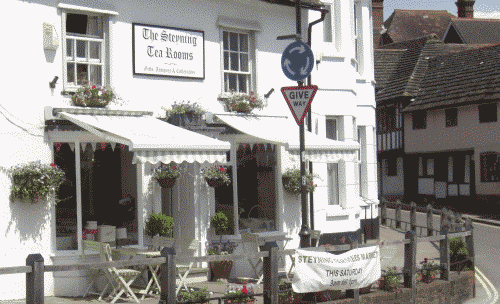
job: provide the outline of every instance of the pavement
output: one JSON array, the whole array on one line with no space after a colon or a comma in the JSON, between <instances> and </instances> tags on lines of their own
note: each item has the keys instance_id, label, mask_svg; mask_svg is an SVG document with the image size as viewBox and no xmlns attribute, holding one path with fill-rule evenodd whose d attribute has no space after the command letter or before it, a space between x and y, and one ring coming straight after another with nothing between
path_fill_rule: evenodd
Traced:
<instances>
[{"instance_id":1,"label":"pavement","mask_svg":"<svg viewBox=\"0 0 500 304\"><path fill-rule=\"evenodd\" d=\"M403 267L404 263L404 244L399 245L382 245L380 250L381 256L381 262L382 270L395 266L399 269ZM422 242L417 244L417 262L423 261L424 258L431 259L438 259L439 255L438 244L433 244L429 242ZM45 297L45 304L55 304L100 303L95 295L90 297ZM224 293L228 286L226 282L200 282L189 284L190 287L199 288L206 288L213 293L213 297L223 296ZM384 226L380 226L380 240L371 240L367 243L374 243L378 241L394 241L404 239L404 233L400 231ZM159 296L147 297L140 302L143 304L158 304L159 300ZM5 301L0 301L3 304L25 304L26 300L7 300ZM262 285L255 287L255 293L262 292ZM262 296L256 298L256 303L263 303ZM126 303L120 300L115 303ZM217 301L210 301L216 304Z\"/></svg>"}]
</instances>

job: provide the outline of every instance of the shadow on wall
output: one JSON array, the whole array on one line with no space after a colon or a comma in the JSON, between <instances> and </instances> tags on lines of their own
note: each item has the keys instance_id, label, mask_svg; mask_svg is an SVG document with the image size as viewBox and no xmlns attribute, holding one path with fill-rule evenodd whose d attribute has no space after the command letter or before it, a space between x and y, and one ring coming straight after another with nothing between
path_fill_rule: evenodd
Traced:
<instances>
[{"instance_id":1,"label":"shadow on wall","mask_svg":"<svg viewBox=\"0 0 500 304\"><path fill-rule=\"evenodd\" d=\"M10 208L11 218L6 229L5 234L6 238L12 230L19 235L20 241L24 242L27 241L32 241L36 243L41 243L43 234L48 230L50 230L51 209L53 208L52 203L53 198L46 201L36 203L32 203L28 201L24 201L16 199L10 201Z\"/></svg>"}]
</instances>

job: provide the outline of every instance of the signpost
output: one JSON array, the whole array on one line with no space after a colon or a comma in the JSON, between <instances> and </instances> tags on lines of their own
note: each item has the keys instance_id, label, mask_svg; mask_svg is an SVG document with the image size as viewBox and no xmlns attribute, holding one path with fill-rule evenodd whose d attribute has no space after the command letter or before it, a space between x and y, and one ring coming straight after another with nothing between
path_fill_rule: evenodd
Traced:
<instances>
[{"instance_id":1,"label":"signpost","mask_svg":"<svg viewBox=\"0 0 500 304\"><path fill-rule=\"evenodd\" d=\"M281 63L282 70L286 77L290 79L295 81L299 81L305 79L311 72L313 68L314 64L314 56L311 49L307 44L303 42L299 40L289 44L282 54Z\"/></svg>"},{"instance_id":2,"label":"signpost","mask_svg":"<svg viewBox=\"0 0 500 304\"><path fill-rule=\"evenodd\" d=\"M317 91L317 86L297 86L293 87L284 87L280 89L296 121L299 126L303 124L303 120L309 109L312 101Z\"/></svg>"}]
</instances>

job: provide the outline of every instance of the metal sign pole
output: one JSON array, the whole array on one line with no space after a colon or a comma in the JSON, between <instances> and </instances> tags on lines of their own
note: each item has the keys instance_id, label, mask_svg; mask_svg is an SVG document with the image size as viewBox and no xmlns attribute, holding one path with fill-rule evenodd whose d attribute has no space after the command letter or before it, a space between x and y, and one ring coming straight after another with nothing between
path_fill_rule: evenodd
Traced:
<instances>
[{"instance_id":1,"label":"metal sign pole","mask_svg":"<svg viewBox=\"0 0 500 304\"><path fill-rule=\"evenodd\" d=\"M299 233L300 239L300 248L306 248L311 246L310 237L310 233L308 225L308 220L309 216L307 206L306 176L306 168L304 160L305 148L305 132L303 120L299 127L300 132L299 136L300 142L300 160L301 182L301 190L302 220L302 224L301 229ZM297 40L301 40L301 19L300 0L296 0L296 26ZM298 81L298 86L301 87L303 86L303 80Z\"/></svg>"}]
</instances>

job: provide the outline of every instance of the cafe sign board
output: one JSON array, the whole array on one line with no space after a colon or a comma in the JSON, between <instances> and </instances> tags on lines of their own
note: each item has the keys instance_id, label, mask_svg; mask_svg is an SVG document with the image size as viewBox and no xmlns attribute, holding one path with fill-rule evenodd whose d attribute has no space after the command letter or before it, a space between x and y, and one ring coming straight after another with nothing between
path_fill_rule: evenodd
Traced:
<instances>
[{"instance_id":1,"label":"cafe sign board","mask_svg":"<svg viewBox=\"0 0 500 304\"><path fill-rule=\"evenodd\" d=\"M321 252L305 250L296 250L294 257L295 264L292 285L293 291L298 293L315 292L330 289L334 290L355 289L366 287L378 280L381 275L380 252L379 246L372 246L350 250L345 253L336 255L328 252Z\"/></svg>"},{"instance_id":2,"label":"cafe sign board","mask_svg":"<svg viewBox=\"0 0 500 304\"><path fill-rule=\"evenodd\" d=\"M205 79L205 74L204 67L205 63L204 52L204 32L202 31L159 26L133 23L132 28L133 58L133 70L134 74L143 75L151 75L177 77Z\"/></svg>"}]
</instances>

